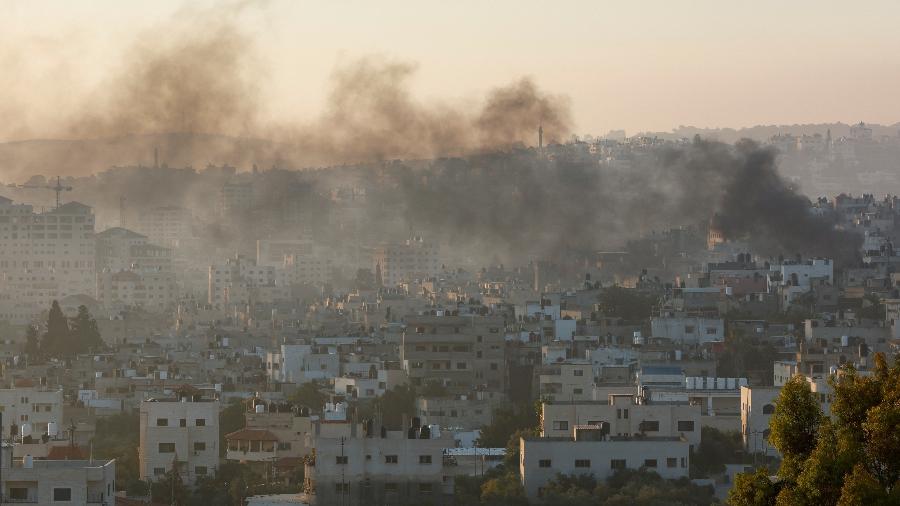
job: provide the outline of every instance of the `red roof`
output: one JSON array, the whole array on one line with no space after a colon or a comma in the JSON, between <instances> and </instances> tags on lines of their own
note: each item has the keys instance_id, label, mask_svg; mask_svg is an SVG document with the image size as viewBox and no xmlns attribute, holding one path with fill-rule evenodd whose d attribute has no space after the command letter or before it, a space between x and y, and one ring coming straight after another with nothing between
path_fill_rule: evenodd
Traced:
<instances>
[{"instance_id":1,"label":"red roof","mask_svg":"<svg viewBox=\"0 0 900 506\"><path fill-rule=\"evenodd\" d=\"M84 460L88 459L89 455L86 449L81 448L77 446L57 446L51 447L46 460Z\"/></svg>"},{"instance_id":2,"label":"red roof","mask_svg":"<svg viewBox=\"0 0 900 506\"><path fill-rule=\"evenodd\" d=\"M278 438L270 431L263 429L250 429L246 428L228 434L224 437L228 440L236 439L237 440L249 440L272 441L278 441Z\"/></svg>"}]
</instances>

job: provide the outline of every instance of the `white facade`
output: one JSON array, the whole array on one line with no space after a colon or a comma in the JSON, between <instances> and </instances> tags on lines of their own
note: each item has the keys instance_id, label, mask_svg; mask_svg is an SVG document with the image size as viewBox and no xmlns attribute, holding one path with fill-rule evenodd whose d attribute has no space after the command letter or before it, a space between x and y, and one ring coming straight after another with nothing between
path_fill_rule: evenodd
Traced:
<instances>
[{"instance_id":1,"label":"white facade","mask_svg":"<svg viewBox=\"0 0 900 506\"><path fill-rule=\"evenodd\" d=\"M227 261L225 265L213 265L209 267L208 284L208 303L214 307L223 308L235 306L244 306L249 303L251 295L257 289L276 288L276 272L274 267L268 266L257 266L255 261L242 257L236 257Z\"/></svg>"},{"instance_id":2,"label":"white facade","mask_svg":"<svg viewBox=\"0 0 900 506\"><path fill-rule=\"evenodd\" d=\"M11 428L15 425L15 435L21 438L28 431L33 438L39 438L43 435L48 434L48 425L52 422L57 424L57 428L61 426L63 419L63 390L50 390L37 387L16 387L16 388L0 390L0 408L3 414L3 425L0 429L4 438L9 438Z\"/></svg>"},{"instance_id":3,"label":"white facade","mask_svg":"<svg viewBox=\"0 0 900 506\"><path fill-rule=\"evenodd\" d=\"M604 440L582 440L577 432L575 438L540 438L520 440L520 477L526 496L530 499L539 498L543 487L558 474L571 475L589 474L600 480L608 479L617 469L635 469L646 468L656 472L665 479L676 479L689 476L689 444L686 440L671 438L608 438Z\"/></svg>"},{"instance_id":4,"label":"white facade","mask_svg":"<svg viewBox=\"0 0 900 506\"><path fill-rule=\"evenodd\" d=\"M401 282L432 277L439 273L441 266L439 244L427 241L417 236L403 243L386 245L376 248L373 258L373 271L381 273L382 281L385 286L395 286Z\"/></svg>"},{"instance_id":5,"label":"white facade","mask_svg":"<svg viewBox=\"0 0 900 506\"><path fill-rule=\"evenodd\" d=\"M687 316L666 316L651 318L651 333L654 338L667 338L675 342L690 344L700 344L724 341L724 323L722 319Z\"/></svg>"},{"instance_id":6,"label":"white facade","mask_svg":"<svg viewBox=\"0 0 900 506\"><path fill-rule=\"evenodd\" d=\"M643 433L648 436L669 437L682 437L695 447L700 444L701 432L701 406L682 403L636 404L633 395L609 395L609 401L544 402L542 406L541 437L574 437L576 427L587 425L606 425L611 436L625 436Z\"/></svg>"},{"instance_id":7,"label":"white facade","mask_svg":"<svg viewBox=\"0 0 900 506\"><path fill-rule=\"evenodd\" d=\"M771 417L775 411L775 405L780 392L780 387L752 387L742 386L741 391L741 430L744 446L747 451L753 453L764 453L768 455L777 456L779 452L767 442L770 433L769 424Z\"/></svg>"},{"instance_id":8,"label":"white facade","mask_svg":"<svg viewBox=\"0 0 900 506\"><path fill-rule=\"evenodd\" d=\"M188 397L181 397L185 400L166 399L142 401L140 408L140 480L158 480L172 469L173 462L178 461L180 474L186 483L193 484L197 478L213 476L218 466L219 458L219 402L211 400L192 400Z\"/></svg>"},{"instance_id":9,"label":"white facade","mask_svg":"<svg viewBox=\"0 0 900 506\"><path fill-rule=\"evenodd\" d=\"M2 491L4 503L28 503L40 506L73 505L93 504L111 506L115 505L115 472L116 464L115 460L88 461L84 460L50 460L12 459L11 448L3 448L2 469Z\"/></svg>"},{"instance_id":10,"label":"white facade","mask_svg":"<svg viewBox=\"0 0 900 506\"><path fill-rule=\"evenodd\" d=\"M15 324L27 324L36 315L49 307L51 302L67 296L94 293L96 252L94 228L95 220L91 207L75 202L70 202L50 211L39 213L34 212L32 206L23 204L13 204L11 200L0 197L0 318Z\"/></svg>"}]
</instances>

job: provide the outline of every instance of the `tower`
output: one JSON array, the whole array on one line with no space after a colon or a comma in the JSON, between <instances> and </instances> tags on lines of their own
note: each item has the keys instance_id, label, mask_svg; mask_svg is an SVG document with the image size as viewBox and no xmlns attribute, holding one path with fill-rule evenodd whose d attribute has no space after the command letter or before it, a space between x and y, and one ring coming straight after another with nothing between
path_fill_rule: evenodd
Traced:
<instances>
[{"instance_id":1,"label":"tower","mask_svg":"<svg viewBox=\"0 0 900 506\"><path fill-rule=\"evenodd\" d=\"M539 149L542 153L543 149L543 131L542 124L540 124L539 127L538 131L539 143Z\"/></svg>"}]
</instances>

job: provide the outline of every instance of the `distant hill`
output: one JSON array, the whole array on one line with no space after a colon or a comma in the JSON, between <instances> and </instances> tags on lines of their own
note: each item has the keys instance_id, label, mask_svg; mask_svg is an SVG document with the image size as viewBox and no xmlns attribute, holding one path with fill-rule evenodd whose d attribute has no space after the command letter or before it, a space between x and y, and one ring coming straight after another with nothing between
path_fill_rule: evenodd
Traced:
<instances>
[{"instance_id":1,"label":"distant hill","mask_svg":"<svg viewBox=\"0 0 900 506\"><path fill-rule=\"evenodd\" d=\"M849 136L852 124L839 123L778 125L761 125L737 129L729 128L701 128L690 126L680 126L670 132L643 132L637 135L643 135L673 140L684 138L691 138L698 134L702 137L719 140L723 142L732 143L744 138L762 141L766 140L777 134L808 135L813 135L817 133L823 135L830 129L833 138L837 139L843 136ZM886 136L895 137L900 133L900 123L895 123L891 125L865 124L873 130L873 136L878 137Z\"/></svg>"},{"instance_id":2,"label":"distant hill","mask_svg":"<svg viewBox=\"0 0 900 506\"><path fill-rule=\"evenodd\" d=\"M226 163L244 169L251 167L254 163L266 168L276 165L283 166L288 163L284 154L290 151L286 147L267 140L232 137L212 134L169 133L153 135L131 135L114 138L74 140L32 140L0 143L0 177L3 183L22 182L35 174L42 174L46 176L85 176L105 170L113 166L154 166L154 149L158 149L159 165L203 167L210 163L217 164Z\"/></svg>"}]
</instances>

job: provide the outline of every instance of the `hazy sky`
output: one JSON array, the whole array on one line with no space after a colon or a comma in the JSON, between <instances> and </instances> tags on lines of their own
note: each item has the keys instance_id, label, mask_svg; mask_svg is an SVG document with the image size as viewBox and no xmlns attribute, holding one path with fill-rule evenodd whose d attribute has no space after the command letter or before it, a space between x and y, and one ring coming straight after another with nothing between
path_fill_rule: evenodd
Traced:
<instances>
[{"instance_id":1,"label":"hazy sky","mask_svg":"<svg viewBox=\"0 0 900 506\"><path fill-rule=\"evenodd\" d=\"M259 84L271 100L262 105L275 117L317 114L331 73L338 63L374 53L419 64L413 87L420 100L466 101L483 95L486 90L528 74L546 91L569 96L578 132L599 134L619 127L631 133L641 130L669 130L679 125L715 127L861 120L889 124L900 120L900 2L895 0L854 2L838 1L575 1L541 2L513 1L304 1L274 0L243 9L236 17L260 57ZM11 75L0 68L0 94L20 98L25 90L62 102L98 84L112 72L136 36L166 38L166 27L176 15L197 15L216 3L155 0L151 2L6 0L0 3L0 62L18 61L22 74ZM28 54L13 53L28 46ZM0 96L0 117L5 108Z\"/></svg>"}]
</instances>

